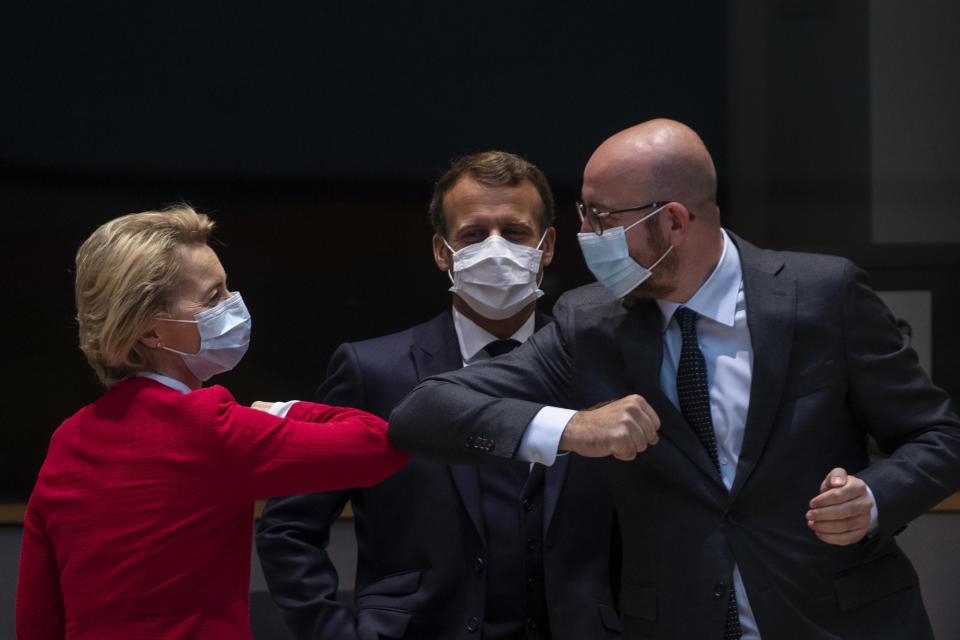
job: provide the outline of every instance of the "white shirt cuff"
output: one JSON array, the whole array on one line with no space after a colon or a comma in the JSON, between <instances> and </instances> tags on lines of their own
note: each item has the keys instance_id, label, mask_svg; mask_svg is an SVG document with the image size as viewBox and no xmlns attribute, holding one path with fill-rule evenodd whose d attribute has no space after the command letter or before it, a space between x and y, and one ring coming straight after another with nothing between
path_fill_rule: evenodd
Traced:
<instances>
[{"instance_id":1,"label":"white shirt cuff","mask_svg":"<svg viewBox=\"0 0 960 640\"><path fill-rule=\"evenodd\" d=\"M879 526L878 519L878 509L875 497L870 487L864 482L867 491L871 499L872 503L870 514L870 523L868 529L867 536L873 536L876 532Z\"/></svg>"},{"instance_id":2,"label":"white shirt cuff","mask_svg":"<svg viewBox=\"0 0 960 640\"><path fill-rule=\"evenodd\" d=\"M289 410L295 403L300 402L297 400L291 400L293 401L281 402L274 402L268 412L272 415L279 417L284 418Z\"/></svg>"},{"instance_id":3,"label":"white shirt cuff","mask_svg":"<svg viewBox=\"0 0 960 640\"><path fill-rule=\"evenodd\" d=\"M516 456L519 460L540 463L546 466L551 466L556 458L561 437L565 427L576 411L554 407L544 406L534 417L530 422L522 438Z\"/></svg>"}]
</instances>

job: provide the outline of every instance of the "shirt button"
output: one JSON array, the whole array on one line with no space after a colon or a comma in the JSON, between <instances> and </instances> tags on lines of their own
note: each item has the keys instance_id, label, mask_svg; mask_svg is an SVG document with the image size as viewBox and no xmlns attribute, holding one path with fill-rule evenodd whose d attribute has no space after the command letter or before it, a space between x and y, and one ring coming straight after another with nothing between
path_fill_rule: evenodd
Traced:
<instances>
[{"instance_id":1,"label":"shirt button","mask_svg":"<svg viewBox=\"0 0 960 640\"><path fill-rule=\"evenodd\" d=\"M528 551L534 551L536 547L536 542L534 539L530 538L526 540L526 547Z\"/></svg>"},{"instance_id":2,"label":"shirt button","mask_svg":"<svg viewBox=\"0 0 960 640\"><path fill-rule=\"evenodd\" d=\"M527 625L531 630L535 630L537 627L536 621L532 618L528 618L526 622Z\"/></svg>"},{"instance_id":3,"label":"shirt button","mask_svg":"<svg viewBox=\"0 0 960 640\"><path fill-rule=\"evenodd\" d=\"M713 590L713 595L715 598L719 598L723 596L726 591L726 587L725 583L721 582L714 585Z\"/></svg>"},{"instance_id":4,"label":"shirt button","mask_svg":"<svg viewBox=\"0 0 960 640\"><path fill-rule=\"evenodd\" d=\"M533 508L533 502L529 499L526 498L522 500L521 504L524 510L530 512Z\"/></svg>"},{"instance_id":5,"label":"shirt button","mask_svg":"<svg viewBox=\"0 0 960 640\"><path fill-rule=\"evenodd\" d=\"M480 626L480 620L476 617L472 617L469 621L466 627L468 631L472 633L477 631Z\"/></svg>"},{"instance_id":6,"label":"shirt button","mask_svg":"<svg viewBox=\"0 0 960 640\"><path fill-rule=\"evenodd\" d=\"M483 556L478 556L475 558L474 567L476 572L479 573L483 570L485 563Z\"/></svg>"},{"instance_id":7,"label":"shirt button","mask_svg":"<svg viewBox=\"0 0 960 640\"><path fill-rule=\"evenodd\" d=\"M721 465L727 465L728 463L728 459L725 457L721 457L719 461Z\"/></svg>"}]
</instances>

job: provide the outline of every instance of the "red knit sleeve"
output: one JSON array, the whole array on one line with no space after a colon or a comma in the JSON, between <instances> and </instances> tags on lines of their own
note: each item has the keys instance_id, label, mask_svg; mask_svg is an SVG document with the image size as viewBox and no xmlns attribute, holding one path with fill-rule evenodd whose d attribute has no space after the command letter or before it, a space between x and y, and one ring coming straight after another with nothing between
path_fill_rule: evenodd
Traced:
<instances>
[{"instance_id":1,"label":"red knit sleeve","mask_svg":"<svg viewBox=\"0 0 960 640\"><path fill-rule=\"evenodd\" d=\"M25 518L20 558L19 575L16 599L16 630L18 640L32 640L63 639L65 635L65 617L63 597L60 585L60 576L52 543L46 533L43 523L31 499Z\"/></svg>"},{"instance_id":2,"label":"red knit sleeve","mask_svg":"<svg viewBox=\"0 0 960 640\"><path fill-rule=\"evenodd\" d=\"M293 405L284 419L237 404L224 389L216 429L238 475L248 478L254 498L370 486L382 481L403 466L409 457L387 442L387 423L378 417L360 410L300 402Z\"/></svg>"}]
</instances>

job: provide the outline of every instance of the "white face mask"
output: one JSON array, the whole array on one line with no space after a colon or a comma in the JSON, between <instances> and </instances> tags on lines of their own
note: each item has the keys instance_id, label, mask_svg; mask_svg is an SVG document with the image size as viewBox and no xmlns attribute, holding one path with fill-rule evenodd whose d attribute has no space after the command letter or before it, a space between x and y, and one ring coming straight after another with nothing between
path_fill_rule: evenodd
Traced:
<instances>
[{"instance_id":1,"label":"white face mask","mask_svg":"<svg viewBox=\"0 0 960 640\"><path fill-rule=\"evenodd\" d=\"M509 318L543 295L537 280L543 253L539 248L545 237L545 232L536 248L510 242L498 235L490 235L482 242L468 245L457 252L441 238L453 255L453 272L448 274L453 284L448 291L458 295L467 305L481 316L494 320Z\"/></svg>"},{"instance_id":2,"label":"white face mask","mask_svg":"<svg viewBox=\"0 0 960 640\"><path fill-rule=\"evenodd\" d=\"M628 230L661 211L667 205L664 205L625 228L621 226L603 230L602 236L592 232L578 233L578 242L587 265L596 278L618 298L624 297L652 275L652 269L663 260L672 249L672 244L657 261L648 268L641 266L629 254L629 250L625 235Z\"/></svg>"},{"instance_id":3,"label":"white face mask","mask_svg":"<svg viewBox=\"0 0 960 640\"><path fill-rule=\"evenodd\" d=\"M250 315L239 293L235 293L230 297L212 308L194 315L194 320L162 319L167 321L196 323L201 340L200 348L196 354L185 353L160 344L162 349L179 354L190 371L201 381L205 381L216 374L231 370L242 358L248 349L252 323Z\"/></svg>"}]
</instances>

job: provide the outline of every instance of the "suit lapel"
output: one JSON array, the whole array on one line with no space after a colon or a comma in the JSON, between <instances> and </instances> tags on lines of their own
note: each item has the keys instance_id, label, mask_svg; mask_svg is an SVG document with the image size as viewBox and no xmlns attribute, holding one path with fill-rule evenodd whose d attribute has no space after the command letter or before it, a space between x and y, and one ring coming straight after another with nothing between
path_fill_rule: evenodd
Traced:
<instances>
[{"instance_id":1,"label":"suit lapel","mask_svg":"<svg viewBox=\"0 0 960 640\"><path fill-rule=\"evenodd\" d=\"M737 472L731 492L731 499L735 498L756 466L769 437L783 390L791 347L796 310L795 282L780 274L784 264L772 254L762 251L731 234L740 251L748 324L753 352L753 364L750 400Z\"/></svg>"},{"instance_id":2,"label":"suit lapel","mask_svg":"<svg viewBox=\"0 0 960 640\"><path fill-rule=\"evenodd\" d=\"M418 381L430 376L436 375L461 368L463 363L453 323L452 312L448 309L430 321L420 325L414 328L410 350L414 365L415 371Z\"/></svg>"},{"instance_id":3,"label":"suit lapel","mask_svg":"<svg viewBox=\"0 0 960 640\"><path fill-rule=\"evenodd\" d=\"M448 309L433 320L417 327L414 332L411 352L418 381L427 377L459 369L464 365L453 322L451 310ZM482 541L486 542L480 502L479 476L475 466L469 465L446 465L468 513Z\"/></svg>"},{"instance_id":4,"label":"suit lapel","mask_svg":"<svg viewBox=\"0 0 960 640\"><path fill-rule=\"evenodd\" d=\"M660 389L660 371L663 356L662 333L662 315L654 300L637 300L629 298L623 303L631 309L624 322L615 329L615 338L622 351L631 390L643 395L657 413L661 421L660 435L668 439L708 475L722 485L722 479L691 426L686 421Z\"/></svg>"}]
</instances>

